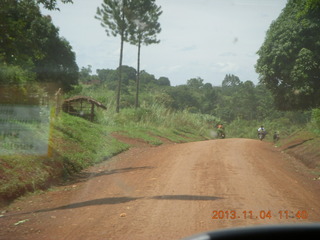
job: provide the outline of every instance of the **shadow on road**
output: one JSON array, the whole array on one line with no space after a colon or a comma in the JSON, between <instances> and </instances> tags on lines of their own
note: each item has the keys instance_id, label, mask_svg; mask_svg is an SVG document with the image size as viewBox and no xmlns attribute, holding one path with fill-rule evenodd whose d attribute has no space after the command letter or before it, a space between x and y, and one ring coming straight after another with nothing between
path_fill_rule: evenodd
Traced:
<instances>
[{"instance_id":1,"label":"shadow on road","mask_svg":"<svg viewBox=\"0 0 320 240\"><path fill-rule=\"evenodd\" d=\"M139 199L160 200L173 200L200 201L212 201L222 199L224 198L219 197L211 196L191 195L158 195L160 196L142 197L114 197L97 199L70 204L54 208L44 209L33 211L32 212L18 213L5 216L3 217L8 217L13 216L30 214L47 212L59 210L73 209L78 208L90 206L119 204L137 200Z\"/></svg>"},{"instance_id":2,"label":"shadow on road","mask_svg":"<svg viewBox=\"0 0 320 240\"><path fill-rule=\"evenodd\" d=\"M286 150L294 148L303 144L306 142L313 140L315 138L309 138L311 139L307 139L293 145L287 147L282 150Z\"/></svg>"},{"instance_id":3,"label":"shadow on road","mask_svg":"<svg viewBox=\"0 0 320 240\"><path fill-rule=\"evenodd\" d=\"M178 200L199 201L211 201L221 199L223 198L212 196L190 195L158 195L160 196L144 197L118 197L104 198L80 202L66 205L55 208L39 210L38 210L33 213L46 212L60 210L79 208L89 206L111 204L119 204L128 202L140 199L148 199L169 200Z\"/></svg>"},{"instance_id":4,"label":"shadow on road","mask_svg":"<svg viewBox=\"0 0 320 240\"><path fill-rule=\"evenodd\" d=\"M81 202L70 204L54 208L38 210L32 213L48 212L51 211L60 210L71 209L84 207L97 205L116 204L124 203L139 199L140 198L122 197L113 197L109 198L104 198L92 200Z\"/></svg>"}]
</instances>

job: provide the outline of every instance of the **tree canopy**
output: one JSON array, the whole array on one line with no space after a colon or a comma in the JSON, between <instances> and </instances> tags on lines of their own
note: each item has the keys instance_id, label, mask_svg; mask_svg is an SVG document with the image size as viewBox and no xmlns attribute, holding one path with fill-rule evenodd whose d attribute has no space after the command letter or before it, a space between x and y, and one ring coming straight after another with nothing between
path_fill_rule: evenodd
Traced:
<instances>
[{"instance_id":1,"label":"tree canopy","mask_svg":"<svg viewBox=\"0 0 320 240\"><path fill-rule=\"evenodd\" d=\"M1 6L0 11L0 62L2 71L11 71L20 68L24 71L30 72L29 76L33 75L32 79L38 82L45 82L56 83L66 90L70 90L73 85L77 84L78 78L78 67L75 60L75 54L67 40L59 36L59 29L53 25L49 16L42 16L38 6L35 1L29 0L12 0ZM7 82L3 78L1 82ZM20 81L14 81L17 83Z\"/></svg>"},{"instance_id":2,"label":"tree canopy","mask_svg":"<svg viewBox=\"0 0 320 240\"><path fill-rule=\"evenodd\" d=\"M36 0L37 4L38 3L44 4L42 5L49 10L59 10L59 8L57 8L57 0ZM71 0L61 0L62 3L73 3L73 1Z\"/></svg>"},{"instance_id":3,"label":"tree canopy","mask_svg":"<svg viewBox=\"0 0 320 240\"><path fill-rule=\"evenodd\" d=\"M132 2L132 4L130 16L130 20L133 24L130 24L130 32L129 43L139 46L141 44L147 45L161 42L157 38L157 34L159 34L161 30L160 24L158 20L160 15L162 14L161 7L156 5L155 0L137 0Z\"/></svg>"},{"instance_id":4,"label":"tree canopy","mask_svg":"<svg viewBox=\"0 0 320 240\"><path fill-rule=\"evenodd\" d=\"M270 89L275 99L275 103L278 109L285 110L302 110L320 106L320 43L320 1L316 0L289 0L279 17L272 23L268 31L264 42L258 52L259 58L256 65L256 70L260 75L260 82L265 84L268 89Z\"/></svg>"}]
</instances>

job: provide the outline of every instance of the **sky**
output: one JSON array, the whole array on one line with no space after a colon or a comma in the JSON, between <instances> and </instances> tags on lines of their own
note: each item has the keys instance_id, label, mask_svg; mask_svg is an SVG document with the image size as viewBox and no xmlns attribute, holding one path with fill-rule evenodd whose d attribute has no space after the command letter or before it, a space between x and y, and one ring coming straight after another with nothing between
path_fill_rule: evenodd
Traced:
<instances>
[{"instance_id":1,"label":"sky","mask_svg":"<svg viewBox=\"0 0 320 240\"><path fill-rule=\"evenodd\" d=\"M241 81L249 80L257 84L259 80L254 68L258 57L256 53L264 42L266 32L273 20L277 18L286 4L287 0L156 0L157 5L161 6L163 12L159 19L162 30L158 37L160 43L141 47L141 70L144 70L158 78L164 76L169 78L172 86L186 84L187 80L199 77L203 79L205 83L210 83L215 86L219 86L227 74L233 74L239 77ZM95 69L116 69L119 63L120 43L120 37L107 36L104 29L100 24L99 20L95 19L97 7L101 6L102 0L73 0L74 4L59 4L60 11L48 11L42 8L42 14L51 15L53 23L60 29L60 36L66 38L70 43L76 55L76 60L79 68L91 65L95 75ZM123 64L136 68L137 62L137 47L125 43Z\"/></svg>"}]
</instances>

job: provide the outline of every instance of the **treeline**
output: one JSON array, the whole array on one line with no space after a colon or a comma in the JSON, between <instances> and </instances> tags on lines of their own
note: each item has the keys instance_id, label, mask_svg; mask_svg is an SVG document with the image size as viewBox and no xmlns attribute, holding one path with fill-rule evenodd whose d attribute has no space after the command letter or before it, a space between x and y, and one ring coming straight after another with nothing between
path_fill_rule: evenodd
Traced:
<instances>
[{"instance_id":1,"label":"treeline","mask_svg":"<svg viewBox=\"0 0 320 240\"><path fill-rule=\"evenodd\" d=\"M87 67L82 67L79 73L79 79L80 83L87 84L106 84L110 90L114 90L117 88L117 84L119 72L119 68L115 70L113 69L97 69L96 74L92 74L92 66L90 65ZM142 90L143 89L150 84L162 86L171 86L170 80L166 77L161 77L158 79L153 75L146 72L143 69L140 73L140 78ZM122 90L126 91L129 86L136 84L136 80L137 72L135 68L124 65L122 67Z\"/></svg>"},{"instance_id":2,"label":"treeline","mask_svg":"<svg viewBox=\"0 0 320 240\"><path fill-rule=\"evenodd\" d=\"M293 122L302 123L308 120L310 113L298 112L283 112L276 110L271 92L262 84L255 85L252 81L242 81L236 76L232 74L227 74L223 80L221 86L214 86L210 83L205 83L203 79L199 77L187 80L185 85L171 86L170 80L166 77L161 77L158 79L152 74L143 71L140 73L141 87L141 102L146 106L157 104L161 105L170 110L179 111L187 110L188 112L214 115L227 123L240 119L249 121L253 120L257 120L262 122L268 119L290 118ZM80 75L80 81L84 85L71 93L72 95L80 93L93 96L106 104L113 102L114 97L113 93L117 86L117 80L118 70L106 69L97 69L96 74L92 74L91 66L81 68ZM133 67L123 66L123 72L121 108L129 108L134 107L135 81L136 71Z\"/></svg>"}]
</instances>

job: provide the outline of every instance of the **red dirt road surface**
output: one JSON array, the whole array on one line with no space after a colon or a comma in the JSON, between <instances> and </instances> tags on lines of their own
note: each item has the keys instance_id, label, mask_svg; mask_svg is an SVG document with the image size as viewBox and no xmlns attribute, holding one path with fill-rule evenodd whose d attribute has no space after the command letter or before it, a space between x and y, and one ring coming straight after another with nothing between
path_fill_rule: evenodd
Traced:
<instances>
[{"instance_id":1,"label":"red dirt road surface","mask_svg":"<svg viewBox=\"0 0 320 240\"><path fill-rule=\"evenodd\" d=\"M71 240L138 239L178 239L205 231L230 227L260 224L304 223L320 221L320 182L313 180L308 170L298 161L281 152L269 143L246 139L225 139L179 144L167 144L157 147L136 147L109 160L86 170L78 176L76 180L67 185L57 187L45 193L22 198L11 205L8 211L2 211L0 221L0 239L33 239Z\"/></svg>"}]
</instances>

